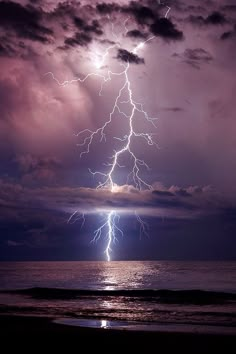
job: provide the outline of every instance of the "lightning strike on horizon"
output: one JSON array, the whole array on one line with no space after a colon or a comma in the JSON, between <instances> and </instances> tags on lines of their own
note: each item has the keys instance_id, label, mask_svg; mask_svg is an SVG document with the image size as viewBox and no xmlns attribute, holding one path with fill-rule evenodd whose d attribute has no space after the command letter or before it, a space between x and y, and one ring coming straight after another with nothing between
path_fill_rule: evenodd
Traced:
<instances>
[{"instance_id":1,"label":"lightning strike on horizon","mask_svg":"<svg viewBox=\"0 0 236 354\"><path fill-rule=\"evenodd\" d=\"M120 233L123 237L123 232L117 225L118 220L119 222L120 217L114 210L110 210L112 211L109 211L104 223L96 230L94 232L94 237L91 242L95 242L99 240L101 237L103 232L103 228L107 230L106 236L107 240L107 244L104 252L105 252L107 258L107 262L111 260L110 253L112 250L110 245L116 241L117 241L116 232Z\"/></svg>"},{"instance_id":2,"label":"lightning strike on horizon","mask_svg":"<svg viewBox=\"0 0 236 354\"><path fill-rule=\"evenodd\" d=\"M156 128L155 122L157 118L149 117L148 113L143 109L143 104L136 101L133 97L133 93L131 83L129 76L130 63L128 57L125 63L120 64L124 69L118 72L107 71L107 75L104 75L99 72L92 72L81 78L79 77L61 82L56 78L52 72L49 72L44 75L51 75L59 86L65 86L77 82L83 83L92 76L97 77L101 79L101 83L99 96L102 96L103 87L107 82L111 81L113 77L123 77L123 83L117 94L113 107L106 122L101 126L95 130L85 129L76 134L77 137L84 136L83 141L78 145L86 148L80 153L80 157L90 152L90 148L96 136L100 137L99 142L106 141L106 129L112 122L116 111L128 120L128 132L122 137L113 136L113 138L119 141L123 144L118 150L114 150L113 154L110 158L112 162L105 164L108 168L108 172L92 171L90 168L89 171L93 176L97 175L102 177L103 181L98 183L97 189L106 189L114 193L118 190L114 175L117 168L124 167L120 165L119 158L128 152L133 162L131 171L127 176L127 185L131 178L133 186L140 190L144 188L149 190L153 187L140 176L140 172L142 168L150 169L145 161L138 158L132 148L132 143L134 139L139 139L143 140L150 146L158 147L157 143L153 140L153 133L138 132L135 128L134 123L136 113L140 113L146 121ZM102 236L105 229L107 242L105 250L107 261L111 261L111 245L117 240L116 233L123 235L123 231L116 225L120 217L114 209L106 213L106 218L104 222L98 229L94 231L94 236L91 242L97 242ZM97 53L93 54L94 65L98 71L102 68L110 51L116 47L121 48L120 43L115 43L108 47L103 54ZM156 36L152 36L147 39L137 44L131 53L136 56L138 51L144 48L147 43L153 40ZM139 215L135 212L136 218L140 225L140 234L148 235L147 231L148 227L147 223L143 221ZM76 211L68 218L68 223L83 219L82 227L85 221L84 216ZM126 35L128 31L127 24L129 17L123 22L124 31L123 35ZM125 113L122 108L123 105L129 105L131 112L130 114ZM111 21L111 28L113 37L118 41L118 36L114 31L114 25ZM166 6L167 10L165 14L165 18L167 17L171 8L165 5L159 0L159 4ZM120 99L125 95L129 98L125 101ZM110 22L110 16L108 18Z\"/></svg>"}]
</instances>

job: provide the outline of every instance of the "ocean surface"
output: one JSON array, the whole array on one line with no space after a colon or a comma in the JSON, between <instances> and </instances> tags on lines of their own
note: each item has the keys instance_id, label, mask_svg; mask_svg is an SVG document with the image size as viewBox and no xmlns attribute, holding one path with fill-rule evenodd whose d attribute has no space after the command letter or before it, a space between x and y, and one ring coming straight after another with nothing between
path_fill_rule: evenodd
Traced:
<instances>
[{"instance_id":1,"label":"ocean surface","mask_svg":"<svg viewBox=\"0 0 236 354\"><path fill-rule=\"evenodd\" d=\"M179 326L196 330L202 326L212 329L236 330L236 262L183 262L161 261L133 261L125 262L0 262L0 313L42 316L48 316L52 318L74 324L89 320L93 323L106 327L110 323L123 323L144 324L149 327L164 325L170 328Z\"/></svg>"}]
</instances>

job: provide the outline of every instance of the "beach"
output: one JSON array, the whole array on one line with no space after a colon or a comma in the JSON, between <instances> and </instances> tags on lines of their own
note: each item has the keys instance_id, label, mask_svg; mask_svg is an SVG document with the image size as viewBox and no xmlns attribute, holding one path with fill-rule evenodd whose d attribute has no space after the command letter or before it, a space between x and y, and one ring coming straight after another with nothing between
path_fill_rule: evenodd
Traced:
<instances>
[{"instance_id":1,"label":"beach","mask_svg":"<svg viewBox=\"0 0 236 354\"><path fill-rule=\"evenodd\" d=\"M33 262L23 263L18 262L7 264L2 263L0 267L0 336L2 346L7 346L8 350L28 350L32 352L39 349L44 351L50 346L54 351L64 348L79 352L95 351L99 353L129 352L182 353L235 353L236 343L236 263L166 262L55 262Z\"/></svg>"},{"instance_id":2,"label":"beach","mask_svg":"<svg viewBox=\"0 0 236 354\"><path fill-rule=\"evenodd\" d=\"M1 336L1 345L7 345L9 350L17 345L18 350L52 346L57 349L63 346L72 347L79 353L83 347L83 352L87 352L91 350L96 350L96 352L110 353L129 348L129 352L142 351L142 352L171 353L175 352L180 353L214 353L218 352L227 353L235 353L236 335L223 335L188 333L180 333L137 331L104 329L85 328L54 323L51 319L42 317L2 315L0 316Z\"/></svg>"}]
</instances>

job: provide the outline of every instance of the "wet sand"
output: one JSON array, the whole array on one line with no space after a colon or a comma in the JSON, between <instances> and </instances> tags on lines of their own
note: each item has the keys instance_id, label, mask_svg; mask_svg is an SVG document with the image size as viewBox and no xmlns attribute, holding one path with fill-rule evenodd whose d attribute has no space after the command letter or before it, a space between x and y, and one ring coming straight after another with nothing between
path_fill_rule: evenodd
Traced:
<instances>
[{"instance_id":1,"label":"wet sand","mask_svg":"<svg viewBox=\"0 0 236 354\"><path fill-rule=\"evenodd\" d=\"M89 352L104 353L134 352L151 353L197 353L236 353L236 336L228 334L227 335L211 334L187 333L158 331L159 332L138 331L120 330L96 328L85 328L55 323L50 318L7 315L0 315L0 338L2 347L7 345L7 352L16 347L17 351L26 350L33 352L41 349L45 351L50 348L56 350L66 348L76 353L85 353Z\"/></svg>"}]
</instances>

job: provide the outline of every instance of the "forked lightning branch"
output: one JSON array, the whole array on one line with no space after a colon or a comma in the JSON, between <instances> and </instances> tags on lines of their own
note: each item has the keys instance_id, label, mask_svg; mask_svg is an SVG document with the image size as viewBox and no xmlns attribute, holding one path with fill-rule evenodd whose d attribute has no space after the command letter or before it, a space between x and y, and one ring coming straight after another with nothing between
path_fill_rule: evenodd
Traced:
<instances>
[{"instance_id":1,"label":"forked lightning branch","mask_svg":"<svg viewBox=\"0 0 236 354\"><path fill-rule=\"evenodd\" d=\"M118 42L109 46L102 55L98 53L91 53L93 62L96 70L83 77L79 77L61 82L56 78L52 72L45 73L54 79L58 85L65 86L77 82L82 84L91 77L98 77L101 81L100 89L98 94L101 96L105 85L111 84L118 87L117 93L110 113L104 124L94 130L87 129L80 131L77 135L81 140L80 146L82 150L80 154L81 157L90 152L91 145L100 142L106 142L109 127L117 116L127 120L127 130L123 136L112 136L112 138L119 141L120 147L117 149L113 149L108 162L105 163L106 171L89 170L92 175L100 177L100 181L96 188L109 190L113 193L119 192L119 187L116 182L116 177L117 170L125 167L120 163L123 157L128 154L130 157L130 172L128 172L126 177L127 183L132 185L139 190L145 189L149 190L153 188L142 176L143 169L150 169L146 162L138 157L134 148L133 141L139 141L139 144L145 144L148 146L158 147L153 138L153 133L141 132L137 130L135 122L137 116L141 117L152 127L156 128L155 122L157 118L150 117L144 109L143 104L135 99L130 78L131 57L136 58L139 51L144 50L147 43L153 40L156 36L152 36L147 39L138 43L132 51L123 51L127 55L123 57L120 71L114 72L108 69L106 75L102 74L101 68L108 64L109 54L115 48L121 49L121 45ZM105 212L105 218L101 224L94 232L93 243L105 236L106 241L105 253L107 261L111 260L112 245L117 239L118 234L123 235L123 232L118 225L120 217L117 211L113 209ZM68 222L73 222L82 219L84 224L84 214L76 210L70 217ZM136 212L133 212L140 225L140 229L145 235L147 232L147 225ZM126 36L129 17L124 22L124 27L123 36ZM114 33L114 25L111 21L111 31L113 38L117 40L117 34ZM165 16L166 18L171 8L167 7ZM112 84L115 80L115 85Z\"/></svg>"}]
</instances>

